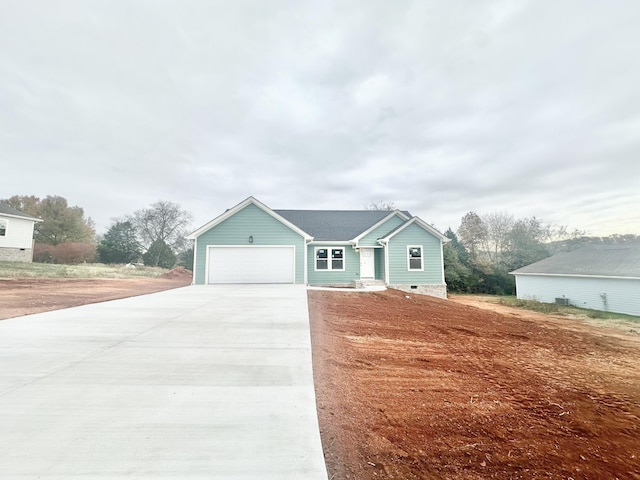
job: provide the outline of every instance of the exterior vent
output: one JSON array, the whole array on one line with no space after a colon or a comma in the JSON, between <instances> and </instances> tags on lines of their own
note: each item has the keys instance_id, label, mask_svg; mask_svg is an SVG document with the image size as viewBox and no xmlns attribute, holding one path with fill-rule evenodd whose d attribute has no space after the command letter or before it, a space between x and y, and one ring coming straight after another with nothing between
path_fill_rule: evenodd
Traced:
<instances>
[{"instance_id":1,"label":"exterior vent","mask_svg":"<svg viewBox=\"0 0 640 480\"><path fill-rule=\"evenodd\" d=\"M567 298L561 297L563 298L555 298L555 304L560 305L568 306L569 304L569 299Z\"/></svg>"}]
</instances>

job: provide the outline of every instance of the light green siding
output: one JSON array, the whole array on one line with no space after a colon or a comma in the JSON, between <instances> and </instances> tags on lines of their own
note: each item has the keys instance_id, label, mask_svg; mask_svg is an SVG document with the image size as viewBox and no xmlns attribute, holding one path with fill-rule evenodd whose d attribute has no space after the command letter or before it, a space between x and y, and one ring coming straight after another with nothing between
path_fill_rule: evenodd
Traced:
<instances>
[{"instance_id":1,"label":"light green siding","mask_svg":"<svg viewBox=\"0 0 640 480\"><path fill-rule=\"evenodd\" d=\"M249 236L253 236L253 245L295 245L295 283L304 283L304 260L305 242L303 237L255 205L251 204L199 236L196 241L195 276L195 284L206 284L206 251L208 245L249 245Z\"/></svg>"},{"instance_id":2,"label":"light green siding","mask_svg":"<svg viewBox=\"0 0 640 480\"><path fill-rule=\"evenodd\" d=\"M406 221L396 214L381 225L373 230L369 233L359 240L358 245L366 247L369 246L373 247L381 245L376 241L380 238L382 238L394 229Z\"/></svg>"},{"instance_id":3,"label":"light green siding","mask_svg":"<svg viewBox=\"0 0 640 480\"><path fill-rule=\"evenodd\" d=\"M442 276L441 249L441 241L415 223L409 226L391 238L388 245L389 267L389 284L410 284L414 285L425 284L444 284ZM407 245L423 245L423 265L424 271L409 271L407 260Z\"/></svg>"},{"instance_id":4,"label":"light green siding","mask_svg":"<svg viewBox=\"0 0 640 480\"><path fill-rule=\"evenodd\" d=\"M350 284L355 280L360 278L360 263L359 256L352 246L347 244L343 245L329 245L313 244L308 246L308 283L311 285L335 285ZM345 271L340 271L320 270L316 272L315 265L315 248L325 248L329 249L343 246L345 250Z\"/></svg>"}]
</instances>

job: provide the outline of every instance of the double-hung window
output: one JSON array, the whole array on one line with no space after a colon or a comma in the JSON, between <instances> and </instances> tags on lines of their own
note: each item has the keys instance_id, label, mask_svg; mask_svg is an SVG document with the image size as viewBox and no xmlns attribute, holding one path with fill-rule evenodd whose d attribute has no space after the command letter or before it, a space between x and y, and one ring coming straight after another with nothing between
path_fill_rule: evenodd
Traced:
<instances>
[{"instance_id":1,"label":"double-hung window","mask_svg":"<svg viewBox=\"0 0 640 480\"><path fill-rule=\"evenodd\" d=\"M8 224L7 220L1 219L0 220L0 237L6 236L7 224Z\"/></svg>"},{"instance_id":2,"label":"double-hung window","mask_svg":"<svg viewBox=\"0 0 640 480\"><path fill-rule=\"evenodd\" d=\"M407 246L408 264L408 271L423 271L423 246Z\"/></svg>"},{"instance_id":3,"label":"double-hung window","mask_svg":"<svg viewBox=\"0 0 640 480\"><path fill-rule=\"evenodd\" d=\"M340 271L345 271L345 247L335 247L333 248L315 248L315 270Z\"/></svg>"}]
</instances>

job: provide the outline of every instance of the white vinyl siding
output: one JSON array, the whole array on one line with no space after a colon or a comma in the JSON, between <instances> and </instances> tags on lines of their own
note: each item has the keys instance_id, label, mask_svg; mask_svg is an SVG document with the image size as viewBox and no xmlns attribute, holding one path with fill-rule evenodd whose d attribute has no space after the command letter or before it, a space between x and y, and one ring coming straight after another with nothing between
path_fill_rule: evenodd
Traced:
<instances>
[{"instance_id":1,"label":"white vinyl siding","mask_svg":"<svg viewBox=\"0 0 640 480\"><path fill-rule=\"evenodd\" d=\"M543 275L515 275L516 283L517 298L535 300L545 303L554 303L556 298L567 298L570 304L578 307L629 314L640 316L640 279L597 278Z\"/></svg>"},{"instance_id":2,"label":"white vinyl siding","mask_svg":"<svg viewBox=\"0 0 640 480\"><path fill-rule=\"evenodd\" d=\"M5 222L5 234L0 236L0 247L32 249L34 226L35 221L18 218L0 218L0 222Z\"/></svg>"},{"instance_id":3,"label":"white vinyl siding","mask_svg":"<svg viewBox=\"0 0 640 480\"><path fill-rule=\"evenodd\" d=\"M208 284L274 283L294 283L295 273L295 248L291 246L210 246L208 252Z\"/></svg>"}]
</instances>

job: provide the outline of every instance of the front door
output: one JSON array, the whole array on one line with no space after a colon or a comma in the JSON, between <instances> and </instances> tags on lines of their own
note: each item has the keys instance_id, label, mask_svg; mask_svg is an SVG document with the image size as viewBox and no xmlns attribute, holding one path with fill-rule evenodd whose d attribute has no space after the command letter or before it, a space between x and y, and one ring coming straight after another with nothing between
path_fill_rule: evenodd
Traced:
<instances>
[{"instance_id":1,"label":"front door","mask_svg":"<svg viewBox=\"0 0 640 480\"><path fill-rule=\"evenodd\" d=\"M375 278L374 248L360 248L360 279L371 279Z\"/></svg>"}]
</instances>

